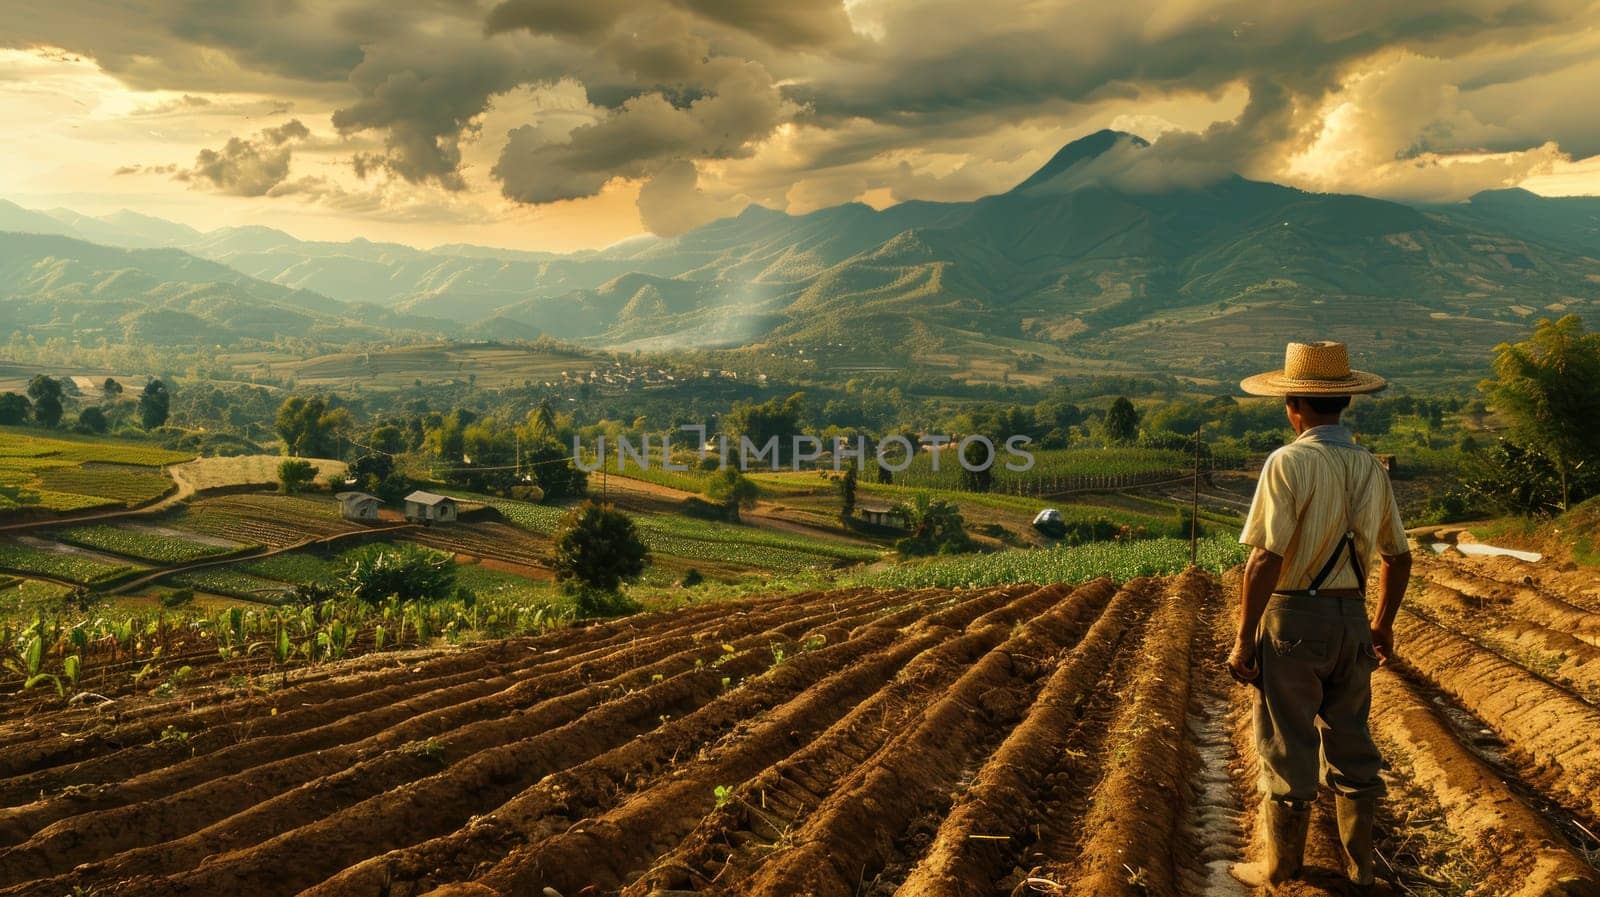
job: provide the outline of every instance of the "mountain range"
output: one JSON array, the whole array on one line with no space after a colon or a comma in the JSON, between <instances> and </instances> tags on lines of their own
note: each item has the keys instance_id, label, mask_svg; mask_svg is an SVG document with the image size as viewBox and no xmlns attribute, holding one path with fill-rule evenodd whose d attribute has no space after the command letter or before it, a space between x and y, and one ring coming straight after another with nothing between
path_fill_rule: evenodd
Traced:
<instances>
[{"instance_id":1,"label":"mountain range","mask_svg":"<svg viewBox=\"0 0 1600 897\"><path fill-rule=\"evenodd\" d=\"M1416 206L1351 195L1317 193L1231 176L1197 187L1137 190L1092 175L1105 153L1141 153L1148 145L1131 135L1104 130L1069 144L1014 190L968 202L906 202L879 210L854 202L795 216L757 206L671 239L639 238L602 250L559 255L456 245L423 250L392 243L304 241L263 226L203 231L127 211L95 219L66 210L32 211L0 200L0 251L1 326L59 331L70 304L77 334L92 325L133 339L164 331L169 342L221 343L276 334L363 337L396 332L529 337L540 333L599 346L650 349L705 346L827 350L835 357L909 363L1071 366L1110 371L1165 371L1224 378L1255 365L1290 339L1333 337L1358 346L1360 360L1399 372L1435 373L1464 367L1465 355L1520 336L1537 316L1592 309L1600 295L1600 197L1546 198L1518 189L1485 192L1458 204Z\"/></svg>"}]
</instances>

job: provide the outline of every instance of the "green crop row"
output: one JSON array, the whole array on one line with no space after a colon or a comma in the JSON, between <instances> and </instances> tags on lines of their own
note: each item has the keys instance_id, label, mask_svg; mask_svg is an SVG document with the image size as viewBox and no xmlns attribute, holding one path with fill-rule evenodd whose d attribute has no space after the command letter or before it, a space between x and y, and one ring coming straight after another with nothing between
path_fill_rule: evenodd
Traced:
<instances>
[{"instance_id":1,"label":"green crop row","mask_svg":"<svg viewBox=\"0 0 1600 897\"><path fill-rule=\"evenodd\" d=\"M64 551L37 548L10 542L0 543L0 569L29 574L36 574L77 583L89 584L113 579L144 568L136 564L112 564Z\"/></svg>"},{"instance_id":2,"label":"green crop row","mask_svg":"<svg viewBox=\"0 0 1600 897\"><path fill-rule=\"evenodd\" d=\"M240 548L206 544L185 539L181 537L104 524L70 527L54 531L48 535L61 542L99 550L160 564L181 564L229 553Z\"/></svg>"},{"instance_id":3,"label":"green crop row","mask_svg":"<svg viewBox=\"0 0 1600 897\"><path fill-rule=\"evenodd\" d=\"M1079 583L1105 575L1119 582L1142 576L1171 575L1182 571L1189 565L1189 543L1176 539L1154 539L1129 542L1105 542L1076 546L954 556L903 565L857 577L852 584L899 588L939 587L943 588L976 587L1018 583ZM1243 562L1248 551L1233 539L1219 536L1199 541L1198 566L1217 573Z\"/></svg>"}]
</instances>

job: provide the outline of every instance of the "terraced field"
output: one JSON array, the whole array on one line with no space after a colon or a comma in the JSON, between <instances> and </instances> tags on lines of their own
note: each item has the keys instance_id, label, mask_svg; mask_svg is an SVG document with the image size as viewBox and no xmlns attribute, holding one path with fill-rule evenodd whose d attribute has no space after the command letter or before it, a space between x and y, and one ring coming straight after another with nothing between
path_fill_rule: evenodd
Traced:
<instances>
[{"instance_id":1,"label":"terraced field","mask_svg":"<svg viewBox=\"0 0 1600 897\"><path fill-rule=\"evenodd\" d=\"M941 589L858 588L711 604L464 648L381 653L272 676L272 688L196 687L162 700L111 693L111 705L41 712L7 701L0 722L0 894L215 895L786 895L1234 895L1225 866L1248 853L1253 799L1247 689L1232 685L1219 667L1232 619L1224 582L1193 572L1117 583ZM1552 639L1575 658L1600 645L1600 596L1554 578L1542 589L1509 572L1446 557L1420 568L1429 585L1400 623L1401 668L1376 675L1374 727L1389 756L1392 797L1379 826L1383 894L1600 894L1589 835L1600 818L1600 712L1578 678L1510 647ZM1334 879L1336 840L1325 812L1313 826L1310 879L1290 888L1300 894L1350 893Z\"/></svg>"}]
</instances>

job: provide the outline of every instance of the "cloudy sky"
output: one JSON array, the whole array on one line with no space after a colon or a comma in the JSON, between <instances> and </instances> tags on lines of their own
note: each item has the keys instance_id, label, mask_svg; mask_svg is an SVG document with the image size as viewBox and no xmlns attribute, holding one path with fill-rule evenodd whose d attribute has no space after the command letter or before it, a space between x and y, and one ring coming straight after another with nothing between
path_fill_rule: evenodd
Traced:
<instances>
[{"instance_id":1,"label":"cloudy sky","mask_svg":"<svg viewBox=\"0 0 1600 897\"><path fill-rule=\"evenodd\" d=\"M557 251L602 246L641 232L673 235L754 202L796 213L854 199L880 206L908 199L965 200L1006 189L1042 164L1063 142L1107 126L1153 139L1164 171L1191 182L1232 171L1312 189L1451 202L1484 188L1519 185L1544 193L1600 193L1600 3L1541 0L1294 2L1287 0L1094 0L53 0L0 5L0 195L34 209L60 205L97 215L125 207L202 227L262 223L315 239L383 238L425 246L455 241Z\"/></svg>"}]
</instances>

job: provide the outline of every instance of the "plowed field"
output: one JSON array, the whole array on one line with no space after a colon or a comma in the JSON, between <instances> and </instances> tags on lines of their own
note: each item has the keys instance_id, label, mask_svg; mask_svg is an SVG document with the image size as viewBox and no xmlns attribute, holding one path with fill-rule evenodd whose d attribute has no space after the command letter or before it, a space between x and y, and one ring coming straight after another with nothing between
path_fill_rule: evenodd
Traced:
<instances>
[{"instance_id":1,"label":"plowed field","mask_svg":"<svg viewBox=\"0 0 1600 897\"><path fill-rule=\"evenodd\" d=\"M0 894L57 895L582 895L1197 895L1242 894L1225 869L1249 853L1254 800L1247 689L1231 684L1218 664L1232 627L1233 585L1196 573L1165 579L960 590L842 590L709 605L462 649L376 655L287 675L268 692L204 687L171 698L0 716ZM1591 833L1600 819L1599 597L1568 577L1533 586L1517 568L1430 557L1398 632L1402 663L1375 676L1374 730L1388 756L1391 793L1379 824L1380 894L1600 894ZM1355 893L1337 881L1337 841L1325 806L1312 827L1309 876L1293 894Z\"/></svg>"}]
</instances>

